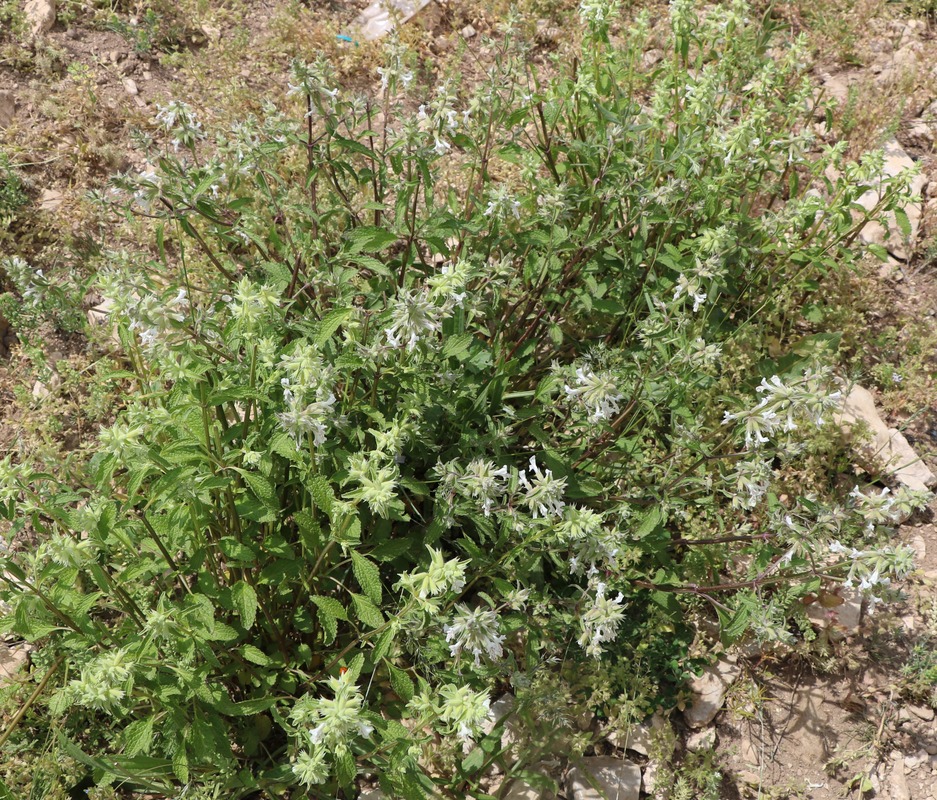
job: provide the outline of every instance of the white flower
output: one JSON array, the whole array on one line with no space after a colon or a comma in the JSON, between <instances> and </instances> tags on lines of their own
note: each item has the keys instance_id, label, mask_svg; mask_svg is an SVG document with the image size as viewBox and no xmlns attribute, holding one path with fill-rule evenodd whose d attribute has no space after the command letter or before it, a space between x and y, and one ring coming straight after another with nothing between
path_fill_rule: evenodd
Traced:
<instances>
[{"instance_id":1,"label":"white flower","mask_svg":"<svg viewBox=\"0 0 937 800\"><path fill-rule=\"evenodd\" d=\"M623 396L618 390L613 378L609 372L595 373L589 366L577 368L576 373L575 387L565 386L564 390L568 398L577 400L589 410L589 421L596 422L610 419L618 414Z\"/></svg>"},{"instance_id":2,"label":"white flower","mask_svg":"<svg viewBox=\"0 0 937 800\"><path fill-rule=\"evenodd\" d=\"M596 595L593 605L582 615L581 622L583 632L579 639L580 645L585 649L586 653L594 658L599 658L602 653L602 644L615 639L621 622L624 617L623 594L619 592L614 599L605 598L606 584L599 582L596 587Z\"/></svg>"},{"instance_id":3,"label":"white flower","mask_svg":"<svg viewBox=\"0 0 937 800\"><path fill-rule=\"evenodd\" d=\"M414 290L401 292L396 299L391 314L391 324L385 331L389 345L395 348L405 346L408 351L412 351L422 339L441 330L444 315L444 311L430 302L427 293Z\"/></svg>"},{"instance_id":4,"label":"white flower","mask_svg":"<svg viewBox=\"0 0 937 800\"><path fill-rule=\"evenodd\" d=\"M525 492L524 501L529 508L534 518L552 516L558 516L562 514L565 503L562 499L566 486L566 478L553 478L552 471L548 469L542 472L537 464L535 456L531 456L529 463L529 469L533 480L528 479L527 473L524 469L519 472L519 481Z\"/></svg>"},{"instance_id":5,"label":"white flower","mask_svg":"<svg viewBox=\"0 0 937 800\"><path fill-rule=\"evenodd\" d=\"M463 604L457 604L452 623L443 626L447 641L450 642L450 654L454 657L458 657L464 649L471 652L478 666L483 651L493 661L500 660L503 654L502 643L505 637L499 633L499 621L497 615L493 610L478 608L471 610Z\"/></svg>"}]
</instances>

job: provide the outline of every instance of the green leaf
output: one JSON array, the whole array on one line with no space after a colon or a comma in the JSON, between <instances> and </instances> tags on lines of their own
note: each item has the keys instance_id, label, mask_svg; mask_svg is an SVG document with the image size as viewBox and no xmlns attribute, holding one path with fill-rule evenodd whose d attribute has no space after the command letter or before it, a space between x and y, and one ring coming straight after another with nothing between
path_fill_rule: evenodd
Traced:
<instances>
[{"instance_id":1,"label":"green leaf","mask_svg":"<svg viewBox=\"0 0 937 800\"><path fill-rule=\"evenodd\" d=\"M129 724L123 731L124 751L126 755L131 756L148 752L152 742L154 726L156 718L153 714L145 718L137 720Z\"/></svg>"},{"instance_id":2,"label":"green leaf","mask_svg":"<svg viewBox=\"0 0 937 800\"><path fill-rule=\"evenodd\" d=\"M325 344L352 313L352 308L335 309L331 310L320 320L314 340L315 344L320 347Z\"/></svg>"},{"instance_id":3,"label":"green leaf","mask_svg":"<svg viewBox=\"0 0 937 800\"><path fill-rule=\"evenodd\" d=\"M231 589L232 600L237 610L245 629L250 630L253 626L255 621L258 604L257 594L253 587L244 581L238 581Z\"/></svg>"},{"instance_id":4,"label":"green leaf","mask_svg":"<svg viewBox=\"0 0 937 800\"><path fill-rule=\"evenodd\" d=\"M239 649L245 659L260 666L267 666L272 663L271 659L262 651L257 646L246 644Z\"/></svg>"},{"instance_id":5,"label":"green leaf","mask_svg":"<svg viewBox=\"0 0 937 800\"><path fill-rule=\"evenodd\" d=\"M233 561L246 562L252 562L256 560L258 556L257 551L233 537L228 536L220 539L218 542L219 547L225 557Z\"/></svg>"},{"instance_id":6,"label":"green leaf","mask_svg":"<svg viewBox=\"0 0 937 800\"><path fill-rule=\"evenodd\" d=\"M368 226L364 226L353 229L346 234L347 251L350 253L375 252L382 250L397 240L397 236L383 228Z\"/></svg>"},{"instance_id":7,"label":"green leaf","mask_svg":"<svg viewBox=\"0 0 937 800\"><path fill-rule=\"evenodd\" d=\"M900 230L904 237L910 237L912 230L911 223L905 210L901 208L896 208L894 211L896 221Z\"/></svg>"},{"instance_id":8,"label":"green leaf","mask_svg":"<svg viewBox=\"0 0 937 800\"><path fill-rule=\"evenodd\" d=\"M373 629L381 626L385 621L383 615L375 605L368 599L362 595L352 593L351 597L355 610L357 616L363 623Z\"/></svg>"},{"instance_id":9,"label":"green leaf","mask_svg":"<svg viewBox=\"0 0 937 800\"><path fill-rule=\"evenodd\" d=\"M237 716L252 716L263 712L274 706L278 699L274 697L263 697L244 701L233 704L232 715Z\"/></svg>"},{"instance_id":10,"label":"green leaf","mask_svg":"<svg viewBox=\"0 0 937 800\"><path fill-rule=\"evenodd\" d=\"M447 338L442 349L442 355L445 357L452 357L459 358L467 352L473 340L473 335L470 333L453 334Z\"/></svg>"},{"instance_id":11,"label":"green leaf","mask_svg":"<svg viewBox=\"0 0 937 800\"><path fill-rule=\"evenodd\" d=\"M350 790L353 786L356 775L356 769L354 757L349 748L343 748L335 753L334 760L336 775L340 785L344 788Z\"/></svg>"},{"instance_id":12,"label":"green leaf","mask_svg":"<svg viewBox=\"0 0 937 800\"><path fill-rule=\"evenodd\" d=\"M279 503L277 499L275 489L271 481L266 477L259 473L240 469L236 469L244 478L247 484L256 497L269 509L274 510L279 510Z\"/></svg>"},{"instance_id":13,"label":"green leaf","mask_svg":"<svg viewBox=\"0 0 937 800\"><path fill-rule=\"evenodd\" d=\"M189 779L188 757L184 745L180 744L172 759L172 770L176 777L183 783L188 783Z\"/></svg>"},{"instance_id":14,"label":"green leaf","mask_svg":"<svg viewBox=\"0 0 937 800\"><path fill-rule=\"evenodd\" d=\"M293 438L285 433L281 432L274 436L270 442L270 450L274 453L294 462L298 462L302 461L302 456Z\"/></svg>"},{"instance_id":15,"label":"green leaf","mask_svg":"<svg viewBox=\"0 0 937 800\"><path fill-rule=\"evenodd\" d=\"M353 572L358 583L364 593L374 604L379 605L382 601L382 588L379 570L375 564L352 549L350 552Z\"/></svg>"},{"instance_id":16,"label":"green leaf","mask_svg":"<svg viewBox=\"0 0 937 800\"><path fill-rule=\"evenodd\" d=\"M393 624L377 637L372 653L372 657L375 663L386 657L390 651L396 631L396 627Z\"/></svg>"},{"instance_id":17,"label":"green leaf","mask_svg":"<svg viewBox=\"0 0 937 800\"><path fill-rule=\"evenodd\" d=\"M347 611L341 603L334 598L321 596L312 596L311 600L320 610L337 619L348 621Z\"/></svg>"},{"instance_id":18,"label":"green leaf","mask_svg":"<svg viewBox=\"0 0 937 800\"><path fill-rule=\"evenodd\" d=\"M415 689L413 682L405 671L396 667L388 661L386 663L388 670L391 686L400 699L408 703L414 695Z\"/></svg>"},{"instance_id":19,"label":"green leaf","mask_svg":"<svg viewBox=\"0 0 937 800\"><path fill-rule=\"evenodd\" d=\"M327 516L331 516L335 495L331 486L327 480L321 475L314 475L307 480L306 486L317 508L321 509Z\"/></svg>"}]
</instances>

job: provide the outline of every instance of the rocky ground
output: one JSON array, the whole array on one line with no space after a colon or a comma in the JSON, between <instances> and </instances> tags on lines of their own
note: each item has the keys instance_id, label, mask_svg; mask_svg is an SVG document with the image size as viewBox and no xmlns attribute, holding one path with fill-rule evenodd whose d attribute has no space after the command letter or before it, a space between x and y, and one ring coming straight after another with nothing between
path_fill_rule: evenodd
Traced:
<instances>
[{"instance_id":1,"label":"rocky ground","mask_svg":"<svg viewBox=\"0 0 937 800\"><path fill-rule=\"evenodd\" d=\"M559 757L536 766L562 797L591 800L603 790L619 800L654 794L674 779L667 762L714 751L723 797L879 797L894 800L937 800L937 526L929 512L905 521L897 535L918 553L918 569L902 588L904 600L873 613L846 592L838 605L807 607L819 641L813 651L731 651L694 683L695 699L669 717L655 717L633 731L608 735L587 720L603 738L593 755L574 765ZM320 48L334 57L349 80L372 81L375 51L365 38L381 36L386 20L363 3L301 5L274 0L249 5L246 16L203 7L179 23L180 46L172 57L144 45L145 18L124 13L125 27L106 25L79 3L25 0L25 28L0 55L0 147L24 168L36 214L29 244L37 259L52 268L82 270L95 253L85 240L101 234L124 236L116 222L96 215L84 195L120 171L147 167L140 134L153 135L157 104L182 96L216 117L259 110L270 84L282 84L289 56ZM905 208L911 233L905 236L897 224L866 227L861 238L887 250L887 262L869 263L877 296L870 313L879 329L870 357L907 365L903 374L884 372L869 391L853 390L844 409L843 426L864 421L872 443L856 443L856 471L878 475L883 485L934 486L937 415L934 388L937 299L937 28L925 17L910 17L902 4L856 3L848 37L811 29L802 4L791 3L786 23L815 35L817 99L834 101L836 123L830 132L817 116L817 132L829 142L848 136L853 157L885 142L888 174L917 163L921 169ZM47 359L42 371L7 324L0 318L0 448L34 447L28 420L38 411L62 418L60 444L77 447L92 426L78 405L84 389L60 376L84 368L96 356L82 333L45 332L39 345ZM484 69L483 35L494 30L498 11L475 4L410 2L403 34L415 43L437 70L454 57ZM530 778L505 782L495 775L490 790L512 800L557 796ZM24 648L0 646L0 680L12 679L29 656ZM556 47L560 34L548 13L535 24L541 57ZM507 719L505 737L524 735L512 721L512 700L508 694L496 706ZM879 196L873 188L861 202L871 208ZM95 297L84 298L93 322Z\"/></svg>"}]
</instances>

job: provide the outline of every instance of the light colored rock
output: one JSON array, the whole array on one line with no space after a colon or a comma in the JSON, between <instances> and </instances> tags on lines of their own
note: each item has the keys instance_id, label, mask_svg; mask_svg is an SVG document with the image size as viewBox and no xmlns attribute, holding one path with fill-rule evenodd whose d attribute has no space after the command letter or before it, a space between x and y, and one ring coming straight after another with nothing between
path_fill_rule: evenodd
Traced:
<instances>
[{"instance_id":1,"label":"light colored rock","mask_svg":"<svg viewBox=\"0 0 937 800\"><path fill-rule=\"evenodd\" d=\"M62 204L64 200L64 196L61 191L46 189L42 191L40 198L40 207L42 211L51 212L57 210Z\"/></svg>"},{"instance_id":2,"label":"light colored rock","mask_svg":"<svg viewBox=\"0 0 937 800\"><path fill-rule=\"evenodd\" d=\"M841 639L843 634L848 635L858 630L863 618L863 598L860 592L849 590L843 590L841 595L843 602L837 605L829 605L825 606L819 602L813 602L807 606L807 616L810 620L824 628L838 631Z\"/></svg>"},{"instance_id":3,"label":"light colored rock","mask_svg":"<svg viewBox=\"0 0 937 800\"><path fill-rule=\"evenodd\" d=\"M0 129L8 127L12 122L15 117L16 111L15 97L12 91L0 91Z\"/></svg>"},{"instance_id":4,"label":"light colored rock","mask_svg":"<svg viewBox=\"0 0 937 800\"><path fill-rule=\"evenodd\" d=\"M687 738L685 743L688 751L693 753L697 753L714 749L716 744L716 732L714 728L710 727L691 733Z\"/></svg>"},{"instance_id":5,"label":"light colored rock","mask_svg":"<svg viewBox=\"0 0 937 800\"><path fill-rule=\"evenodd\" d=\"M361 36L364 40L370 41L381 38L394 29L396 24L404 24L429 5L433 0L375 0L358 17L355 24L361 29Z\"/></svg>"},{"instance_id":6,"label":"light colored rock","mask_svg":"<svg viewBox=\"0 0 937 800\"><path fill-rule=\"evenodd\" d=\"M639 800L642 776L640 767L627 760L604 756L583 758L580 763L569 771L567 778L567 790L571 800Z\"/></svg>"},{"instance_id":7,"label":"light colored rock","mask_svg":"<svg viewBox=\"0 0 937 800\"><path fill-rule=\"evenodd\" d=\"M910 122L909 126L904 135L907 141L912 145L919 148L927 150L933 145L935 138L935 130L933 124L930 124L922 119L915 119Z\"/></svg>"},{"instance_id":8,"label":"light colored rock","mask_svg":"<svg viewBox=\"0 0 937 800\"><path fill-rule=\"evenodd\" d=\"M139 92L136 82L130 78L125 78L122 82L123 86L125 90L129 95L134 96L138 94Z\"/></svg>"},{"instance_id":9,"label":"light colored rock","mask_svg":"<svg viewBox=\"0 0 937 800\"><path fill-rule=\"evenodd\" d=\"M52 393L60 387L62 382L61 377L55 372L52 373L48 380L44 382L37 380L32 387L32 396L35 400L40 401L47 399L52 395Z\"/></svg>"},{"instance_id":10,"label":"light colored rock","mask_svg":"<svg viewBox=\"0 0 937 800\"><path fill-rule=\"evenodd\" d=\"M904 209L910 224L910 234L907 238L902 234L894 214L890 212L887 217L888 229L875 219L867 223L860 233L860 237L866 244L877 244L886 248L892 255L906 262L910 256L920 225L922 214L921 193L927 181L923 174L917 174L910 185L912 200ZM885 146L885 160L883 174L885 178L893 177L912 167L915 163L895 139L891 139ZM858 199L858 203L869 212L880 202L884 193L884 189L881 185L870 189Z\"/></svg>"},{"instance_id":11,"label":"light colored rock","mask_svg":"<svg viewBox=\"0 0 937 800\"><path fill-rule=\"evenodd\" d=\"M660 770L661 766L659 761L655 760L650 760L644 767L642 775L642 787L643 793L654 796L658 789L658 780L660 776Z\"/></svg>"},{"instance_id":12,"label":"light colored rock","mask_svg":"<svg viewBox=\"0 0 937 800\"><path fill-rule=\"evenodd\" d=\"M935 710L927 706L921 706L912 704L907 706L908 710L914 715L920 719L926 721L933 721L935 717Z\"/></svg>"},{"instance_id":13,"label":"light colored rock","mask_svg":"<svg viewBox=\"0 0 937 800\"><path fill-rule=\"evenodd\" d=\"M0 686L13 680L26 663L31 649L30 645L22 645L11 647L4 644L0 644Z\"/></svg>"},{"instance_id":14,"label":"light colored rock","mask_svg":"<svg viewBox=\"0 0 937 800\"><path fill-rule=\"evenodd\" d=\"M922 562L925 560L927 551L926 542L923 536L918 533L910 538L908 545L914 550L915 558L918 562Z\"/></svg>"},{"instance_id":15,"label":"light colored rock","mask_svg":"<svg viewBox=\"0 0 937 800\"><path fill-rule=\"evenodd\" d=\"M889 795L891 800L911 800L911 795L907 783L904 766L900 759L893 766L888 779L888 785Z\"/></svg>"},{"instance_id":16,"label":"light colored rock","mask_svg":"<svg viewBox=\"0 0 937 800\"><path fill-rule=\"evenodd\" d=\"M109 331L109 339L117 348L121 348L122 346L117 326L111 316L113 308L113 303L106 299L98 305L88 309L86 316L90 328L107 328Z\"/></svg>"},{"instance_id":17,"label":"light colored rock","mask_svg":"<svg viewBox=\"0 0 937 800\"><path fill-rule=\"evenodd\" d=\"M646 51L642 56L642 65L645 70L651 69L663 60L665 56L664 50L653 48Z\"/></svg>"},{"instance_id":18,"label":"light colored rock","mask_svg":"<svg viewBox=\"0 0 937 800\"><path fill-rule=\"evenodd\" d=\"M510 782L506 793L502 795L503 800L555 800L556 794L548 788L532 785L521 779L516 779ZM549 769L542 763L531 767L531 771L544 775L546 785L549 779Z\"/></svg>"},{"instance_id":19,"label":"light colored rock","mask_svg":"<svg viewBox=\"0 0 937 800\"><path fill-rule=\"evenodd\" d=\"M27 24L33 36L39 36L49 31L54 26L56 19L56 9L54 0L26 0L24 8Z\"/></svg>"},{"instance_id":20,"label":"light colored rock","mask_svg":"<svg viewBox=\"0 0 937 800\"><path fill-rule=\"evenodd\" d=\"M710 723L722 708L728 689L740 675L741 671L737 664L722 659L705 670L701 676L691 679L690 686L695 698L684 712L685 721L691 728L700 728Z\"/></svg>"},{"instance_id":21,"label":"light colored rock","mask_svg":"<svg viewBox=\"0 0 937 800\"><path fill-rule=\"evenodd\" d=\"M872 393L856 384L843 399L838 418L838 423L847 437L851 436L854 428L860 422L865 424L871 433L871 443L859 447L858 455L864 461L863 466L873 472L882 471L910 489L925 491L937 484L937 478L916 454L903 434L895 429L888 428L878 415Z\"/></svg>"},{"instance_id":22,"label":"light colored rock","mask_svg":"<svg viewBox=\"0 0 937 800\"><path fill-rule=\"evenodd\" d=\"M476 36L477 32L475 28L470 24L461 29L460 34L464 39L470 39Z\"/></svg>"},{"instance_id":23,"label":"light colored rock","mask_svg":"<svg viewBox=\"0 0 937 800\"><path fill-rule=\"evenodd\" d=\"M489 716L481 728L484 735L489 735L495 728L497 724L504 720L501 742L505 750L503 756L508 764L513 764L517 758L515 747L520 741L520 734L518 721L513 714L516 703L514 696L508 691L491 704ZM476 748L468 741L463 749L468 754Z\"/></svg>"},{"instance_id":24,"label":"light colored rock","mask_svg":"<svg viewBox=\"0 0 937 800\"><path fill-rule=\"evenodd\" d=\"M607 737L607 741L615 747L636 752L644 756L648 756L652 745L653 738L661 732L669 728L669 723L665 717L659 713L655 713L649 719L634 725L625 730L617 730L610 733Z\"/></svg>"},{"instance_id":25,"label":"light colored rock","mask_svg":"<svg viewBox=\"0 0 937 800\"><path fill-rule=\"evenodd\" d=\"M761 777L756 773L746 769L745 771L739 772L736 777L738 782L751 787L759 787L761 784Z\"/></svg>"}]
</instances>

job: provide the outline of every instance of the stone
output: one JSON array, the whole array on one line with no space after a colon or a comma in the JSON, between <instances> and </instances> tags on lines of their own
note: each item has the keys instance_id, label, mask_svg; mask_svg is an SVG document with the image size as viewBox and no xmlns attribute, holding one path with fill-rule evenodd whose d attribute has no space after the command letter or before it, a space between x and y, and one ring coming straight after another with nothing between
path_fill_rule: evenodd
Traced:
<instances>
[{"instance_id":1,"label":"stone","mask_svg":"<svg viewBox=\"0 0 937 800\"><path fill-rule=\"evenodd\" d=\"M503 755L508 764L513 764L517 757L514 746L520 742L520 736L518 720L513 714L516 703L514 696L508 691L491 704L489 715L481 727L482 732L486 736L492 732L498 723L504 720L501 743L505 750ZM467 741L464 750L467 754L473 752L476 746Z\"/></svg>"},{"instance_id":2,"label":"stone","mask_svg":"<svg viewBox=\"0 0 937 800\"><path fill-rule=\"evenodd\" d=\"M556 794L549 788L550 784L555 786L555 782L551 779L546 764L541 763L531 767L529 771L542 775L544 780L533 785L522 779L515 779L510 782L506 793L499 795L505 800L555 800Z\"/></svg>"},{"instance_id":3,"label":"stone","mask_svg":"<svg viewBox=\"0 0 937 800\"><path fill-rule=\"evenodd\" d=\"M926 542L923 536L918 533L910 538L908 545L914 550L915 558L918 562L922 562L925 560L927 551Z\"/></svg>"},{"instance_id":4,"label":"stone","mask_svg":"<svg viewBox=\"0 0 937 800\"><path fill-rule=\"evenodd\" d=\"M685 743L688 751L692 753L697 753L714 749L716 745L716 732L714 728L710 727L691 733L687 738Z\"/></svg>"},{"instance_id":5,"label":"stone","mask_svg":"<svg viewBox=\"0 0 937 800\"><path fill-rule=\"evenodd\" d=\"M652 48L643 53L642 58L642 65L645 70L651 69L663 60L665 55L663 50L656 48Z\"/></svg>"},{"instance_id":6,"label":"stone","mask_svg":"<svg viewBox=\"0 0 937 800\"><path fill-rule=\"evenodd\" d=\"M53 392L61 386L61 378L57 373L53 372L50 378L45 382L37 380L33 385L31 394L34 399L41 402L51 397Z\"/></svg>"},{"instance_id":7,"label":"stone","mask_svg":"<svg viewBox=\"0 0 937 800\"><path fill-rule=\"evenodd\" d=\"M899 759L893 766L888 779L888 787L891 800L911 800L911 796L906 779L904 764Z\"/></svg>"},{"instance_id":8,"label":"stone","mask_svg":"<svg viewBox=\"0 0 937 800\"><path fill-rule=\"evenodd\" d=\"M130 78L125 78L122 82L123 86L125 90L129 95L134 96L138 94L139 92L136 82Z\"/></svg>"},{"instance_id":9,"label":"stone","mask_svg":"<svg viewBox=\"0 0 937 800\"><path fill-rule=\"evenodd\" d=\"M728 660L721 660L715 664L705 669L702 675L693 678L690 682L690 688L694 695L693 701L684 712L685 721L692 728L700 728L710 723L722 708L728 689L742 673L738 665Z\"/></svg>"},{"instance_id":10,"label":"stone","mask_svg":"<svg viewBox=\"0 0 937 800\"><path fill-rule=\"evenodd\" d=\"M935 717L935 713L934 709L927 706L922 706L910 704L907 707L911 713L920 719L926 721L933 721Z\"/></svg>"},{"instance_id":11,"label":"stone","mask_svg":"<svg viewBox=\"0 0 937 800\"><path fill-rule=\"evenodd\" d=\"M64 196L61 191L46 189L42 191L40 198L40 207L42 211L51 212L57 210L62 204L64 200Z\"/></svg>"},{"instance_id":12,"label":"stone","mask_svg":"<svg viewBox=\"0 0 937 800\"><path fill-rule=\"evenodd\" d=\"M611 757L600 756L583 758L567 775L567 793L572 800L639 800L642 777L640 767L627 760Z\"/></svg>"},{"instance_id":13,"label":"stone","mask_svg":"<svg viewBox=\"0 0 937 800\"><path fill-rule=\"evenodd\" d=\"M477 32L475 28L470 24L461 29L460 34L464 39L470 39L476 36Z\"/></svg>"},{"instance_id":14,"label":"stone","mask_svg":"<svg viewBox=\"0 0 937 800\"><path fill-rule=\"evenodd\" d=\"M12 91L0 91L0 129L8 127L13 122L16 112L16 108L15 97Z\"/></svg>"},{"instance_id":15,"label":"stone","mask_svg":"<svg viewBox=\"0 0 937 800\"><path fill-rule=\"evenodd\" d=\"M433 0L375 0L357 17L356 24L361 29L361 36L366 42L381 38L394 29L396 24L405 24L430 4Z\"/></svg>"},{"instance_id":16,"label":"stone","mask_svg":"<svg viewBox=\"0 0 937 800\"><path fill-rule=\"evenodd\" d=\"M24 8L27 24L33 36L40 36L51 30L55 23L56 19L56 9L54 0L26 0Z\"/></svg>"},{"instance_id":17,"label":"stone","mask_svg":"<svg viewBox=\"0 0 937 800\"><path fill-rule=\"evenodd\" d=\"M759 787L761 784L761 777L756 773L749 770L738 772L736 776L738 782L751 787Z\"/></svg>"},{"instance_id":18,"label":"stone","mask_svg":"<svg viewBox=\"0 0 937 800\"><path fill-rule=\"evenodd\" d=\"M921 119L915 119L910 122L908 127L904 134L904 139L911 145L926 150L931 148L935 139L935 131L933 125Z\"/></svg>"},{"instance_id":19,"label":"stone","mask_svg":"<svg viewBox=\"0 0 937 800\"><path fill-rule=\"evenodd\" d=\"M17 674L27 662L31 648L29 645L20 645L11 647L4 644L0 644L0 686L13 680Z\"/></svg>"},{"instance_id":20,"label":"stone","mask_svg":"<svg viewBox=\"0 0 937 800\"><path fill-rule=\"evenodd\" d=\"M808 619L826 629L835 629L841 634L848 635L858 630L863 618L863 597L861 593L851 590L843 590L840 596L843 602L837 605L829 605L825 606L819 602L810 603L806 608Z\"/></svg>"},{"instance_id":21,"label":"stone","mask_svg":"<svg viewBox=\"0 0 937 800\"><path fill-rule=\"evenodd\" d=\"M649 754L655 734L669 728L669 722L661 713L654 713L649 719L622 730L614 730L606 737L608 742L613 746L625 750L631 750L645 757Z\"/></svg>"},{"instance_id":22,"label":"stone","mask_svg":"<svg viewBox=\"0 0 937 800\"><path fill-rule=\"evenodd\" d=\"M911 203L904 208L910 224L910 234L907 238L902 234L893 211L887 215L887 228L874 219L870 221L861 229L860 238L867 244L877 244L883 246L895 257L903 261L908 261L919 229L923 212L921 201L921 193L928 180L920 173L915 176L910 185ZM893 177L912 167L915 163L896 140L892 139L885 146L884 178ZM884 191L882 186L870 188L858 199L858 203L869 212L881 201Z\"/></svg>"},{"instance_id":23,"label":"stone","mask_svg":"<svg viewBox=\"0 0 937 800\"><path fill-rule=\"evenodd\" d=\"M651 760L645 765L642 776L642 791L651 796L655 795L658 789L658 780L661 767L660 762L656 760Z\"/></svg>"},{"instance_id":24,"label":"stone","mask_svg":"<svg viewBox=\"0 0 937 800\"><path fill-rule=\"evenodd\" d=\"M851 439L853 430L859 423L864 423L871 433L871 443L860 446L857 454L862 460L862 466L872 472L884 472L909 489L920 491L927 491L937 484L937 478L919 458L903 434L897 430L886 426L877 412L872 394L857 383L843 399L837 421L846 437Z\"/></svg>"}]
</instances>

